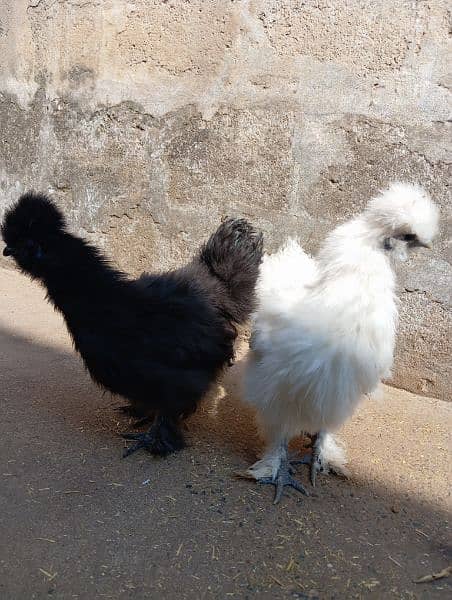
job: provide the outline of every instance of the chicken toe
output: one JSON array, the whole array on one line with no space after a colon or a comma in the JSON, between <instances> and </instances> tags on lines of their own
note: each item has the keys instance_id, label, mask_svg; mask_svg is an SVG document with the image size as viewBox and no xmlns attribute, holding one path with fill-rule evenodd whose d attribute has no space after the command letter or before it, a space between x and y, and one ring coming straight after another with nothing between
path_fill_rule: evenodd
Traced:
<instances>
[{"instance_id":1,"label":"chicken toe","mask_svg":"<svg viewBox=\"0 0 452 600\"><path fill-rule=\"evenodd\" d=\"M148 431L140 433L125 433L121 436L127 440L135 441L136 442L124 450L123 457L124 458L129 456L138 450L143 448L153 455L161 456L165 456L181 449L185 446L183 436L176 421L166 416L158 415L151 426Z\"/></svg>"},{"instance_id":2,"label":"chicken toe","mask_svg":"<svg viewBox=\"0 0 452 600\"><path fill-rule=\"evenodd\" d=\"M290 465L306 464L310 466L310 480L313 487L315 488L317 473L331 473L341 476L348 477L349 473L345 465L346 461L345 453L342 447L337 443L332 435L322 429L319 433L311 436L311 453L301 456L290 456Z\"/></svg>"},{"instance_id":3,"label":"chicken toe","mask_svg":"<svg viewBox=\"0 0 452 600\"><path fill-rule=\"evenodd\" d=\"M286 457L281 462L279 469L274 477L269 477L258 479L259 483L264 484L271 484L275 486L275 494L273 504L278 504L282 498L284 487L291 487L305 495L309 495L301 483L292 476L292 469L290 463Z\"/></svg>"}]
</instances>

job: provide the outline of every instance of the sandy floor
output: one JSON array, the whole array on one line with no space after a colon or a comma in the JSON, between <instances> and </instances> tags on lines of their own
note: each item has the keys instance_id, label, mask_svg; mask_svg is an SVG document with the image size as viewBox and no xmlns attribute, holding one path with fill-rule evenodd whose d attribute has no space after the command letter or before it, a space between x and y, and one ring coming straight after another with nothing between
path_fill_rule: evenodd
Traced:
<instances>
[{"instance_id":1,"label":"sandy floor","mask_svg":"<svg viewBox=\"0 0 452 600\"><path fill-rule=\"evenodd\" d=\"M341 434L349 450L350 481L320 475L318 485L308 498L289 491L278 507L272 506L272 489L234 477L234 472L244 469L262 448L252 415L237 399L237 371L241 365L229 370L219 391L211 396L187 425L188 449L165 460L156 460L142 452L122 461L123 440L117 434L130 428L129 419L114 410L122 401L105 395L93 386L71 348L62 320L44 300L44 291L16 272L0 269L0 341L1 403L0 450L2 459L0 501L0 597L5 599L58 598L222 598L451 598L450 578L417 585L414 580L443 570L452 562L447 524L451 503L450 437L452 405L387 388L381 401L367 401ZM308 485L307 471L301 466L298 476Z\"/></svg>"}]
</instances>

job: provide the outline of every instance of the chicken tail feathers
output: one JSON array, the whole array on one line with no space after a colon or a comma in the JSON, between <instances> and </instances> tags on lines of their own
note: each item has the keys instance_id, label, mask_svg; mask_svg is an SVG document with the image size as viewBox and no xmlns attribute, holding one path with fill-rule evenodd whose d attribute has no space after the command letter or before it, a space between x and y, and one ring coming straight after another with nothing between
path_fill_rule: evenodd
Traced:
<instances>
[{"instance_id":1,"label":"chicken tail feathers","mask_svg":"<svg viewBox=\"0 0 452 600\"><path fill-rule=\"evenodd\" d=\"M255 289L263 253L263 235L244 219L227 218L202 248L200 254L200 261L205 264L211 274L223 283L229 296L228 311L232 319L239 324L245 322L255 307Z\"/></svg>"}]
</instances>

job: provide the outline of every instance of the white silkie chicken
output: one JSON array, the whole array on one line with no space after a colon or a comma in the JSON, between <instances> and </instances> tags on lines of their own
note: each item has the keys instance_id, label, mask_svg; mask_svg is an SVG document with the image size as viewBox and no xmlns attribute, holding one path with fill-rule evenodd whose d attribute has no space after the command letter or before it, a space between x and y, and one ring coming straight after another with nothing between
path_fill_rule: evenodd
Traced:
<instances>
[{"instance_id":1,"label":"white silkie chicken","mask_svg":"<svg viewBox=\"0 0 452 600\"><path fill-rule=\"evenodd\" d=\"M310 434L312 441L312 454L300 462L310 463L312 486L318 471L344 471L345 455L331 434L351 416L363 395L372 393L378 386L381 380L391 375L398 312L391 258L406 260L409 249L419 246L429 247L438 229L439 211L427 193L417 185L396 182L385 191L373 198L362 213L333 230L327 237L316 259L307 255L295 240L290 240L275 254L264 258L257 289L259 306L254 319L249 355L244 378L244 398L258 410L267 438L267 448L263 458L250 467L247 474L261 482L275 485L275 504L281 499L284 486L290 486L303 493L307 493L301 483L294 478L287 450L289 441L301 433Z\"/></svg>"}]
</instances>

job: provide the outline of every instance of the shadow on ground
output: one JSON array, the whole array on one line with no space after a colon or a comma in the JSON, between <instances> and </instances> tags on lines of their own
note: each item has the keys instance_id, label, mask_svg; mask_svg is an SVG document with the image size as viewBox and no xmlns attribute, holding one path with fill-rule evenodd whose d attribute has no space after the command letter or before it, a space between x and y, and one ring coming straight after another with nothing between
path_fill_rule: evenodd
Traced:
<instances>
[{"instance_id":1,"label":"shadow on ground","mask_svg":"<svg viewBox=\"0 0 452 600\"><path fill-rule=\"evenodd\" d=\"M129 428L131 422L113 409L124 402L103 394L90 381L78 358L69 350L55 349L5 329L0 331L2 387L0 446L2 461L0 508L1 568L0 596L4 598L190 598L440 598L451 592L447 580L415 585L412 580L444 569L450 561L447 532L447 511L433 481L430 501L409 489L428 489L428 471L417 474L416 465L402 466L399 457L388 454L386 442L372 448L363 417L356 420L345 435L351 449L351 481L323 477L307 499L289 491L279 507L272 506L272 490L235 477L234 472L244 469L262 448L251 413L237 401L235 369L226 374L225 390L211 396L188 424L189 448L165 460L155 460L143 452L121 460L123 441L117 434ZM403 438L392 432L393 423L386 424L396 448ZM411 439L416 451L427 454L430 449ZM415 479L406 487L400 469ZM442 471L430 454L431 468ZM300 469L299 475L307 485L307 473ZM409 420L409 407L402 410Z\"/></svg>"}]
</instances>

